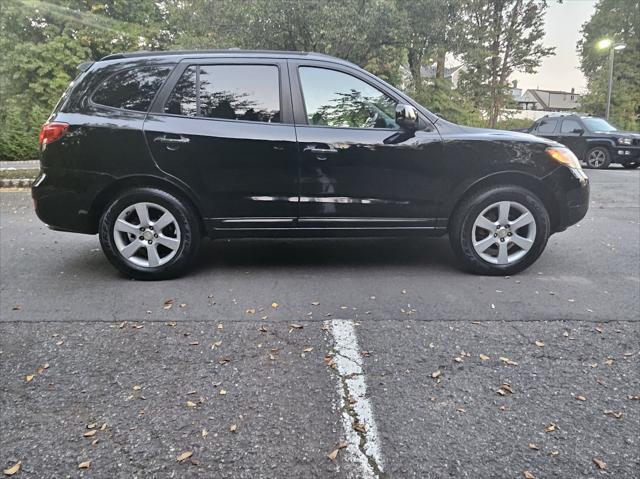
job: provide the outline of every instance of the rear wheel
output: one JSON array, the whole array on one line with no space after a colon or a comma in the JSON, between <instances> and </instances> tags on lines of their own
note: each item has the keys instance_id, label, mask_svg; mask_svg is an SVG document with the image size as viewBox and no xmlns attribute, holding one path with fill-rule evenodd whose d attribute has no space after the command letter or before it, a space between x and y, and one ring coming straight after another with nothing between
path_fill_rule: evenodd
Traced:
<instances>
[{"instance_id":1,"label":"rear wheel","mask_svg":"<svg viewBox=\"0 0 640 479\"><path fill-rule=\"evenodd\" d=\"M190 208L173 195L160 190L149 188L138 188L123 193L111 203L100 220L99 234L101 245L106 256L112 264L126 275L136 279L147 280L167 279L178 276L186 270L197 251L200 240L199 223Z\"/></svg>"},{"instance_id":2,"label":"rear wheel","mask_svg":"<svg viewBox=\"0 0 640 479\"><path fill-rule=\"evenodd\" d=\"M610 161L610 156L609 152L606 148L602 147L595 147L588 151L585 157L585 161L588 168L599 169L605 169L609 167Z\"/></svg>"},{"instance_id":3,"label":"rear wheel","mask_svg":"<svg viewBox=\"0 0 640 479\"><path fill-rule=\"evenodd\" d=\"M512 186L500 186L481 191L466 199L459 205L451 220L449 228L450 241L453 249L465 268L475 273L491 275L504 275L513 274L523 270L535 262L545 248L550 232L550 220L544 205L538 197L524 188Z\"/></svg>"}]
</instances>

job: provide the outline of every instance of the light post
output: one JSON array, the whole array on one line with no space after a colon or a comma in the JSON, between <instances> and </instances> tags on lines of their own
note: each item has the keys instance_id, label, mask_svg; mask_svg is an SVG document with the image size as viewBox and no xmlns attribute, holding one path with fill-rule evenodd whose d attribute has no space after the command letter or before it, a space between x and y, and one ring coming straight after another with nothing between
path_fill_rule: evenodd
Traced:
<instances>
[{"instance_id":1,"label":"light post","mask_svg":"<svg viewBox=\"0 0 640 479\"><path fill-rule=\"evenodd\" d=\"M625 43L615 43L610 39L601 39L597 44L597 48L602 50L609 49L609 73L608 90L607 97L606 112L605 116L607 120L609 119L611 99L612 89L613 76L614 54L615 50L621 50L627 47Z\"/></svg>"}]
</instances>

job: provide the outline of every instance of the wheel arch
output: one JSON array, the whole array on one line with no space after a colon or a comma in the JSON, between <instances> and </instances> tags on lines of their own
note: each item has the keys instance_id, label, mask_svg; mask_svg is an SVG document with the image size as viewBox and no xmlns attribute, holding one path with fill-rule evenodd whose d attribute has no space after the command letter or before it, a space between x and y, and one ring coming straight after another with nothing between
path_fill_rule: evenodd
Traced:
<instances>
[{"instance_id":1,"label":"wheel arch","mask_svg":"<svg viewBox=\"0 0 640 479\"><path fill-rule=\"evenodd\" d=\"M557 226L561 220L558 205L558 201L552 191L538 178L532 175L521 172L506 171L508 172L498 172L477 180L469 185L458 197L450 211L449 220L456 214L459 207L466 199L480 191L493 187L504 186L516 186L521 187L530 191L538 197L543 203L548 213L551 224L551 230L555 231Z\"/></svg>"},{"instance_id":2,"label":"wheel arch","mask_svg":"<svg viewBox=\"0 0 640 479\"><path fill-rule=\"evenodd\" d=\"M121 178L111 183L106 187L96 196L91 205L89 212L89 216L90 224L98 231L100 219L105 209L117 195L129 189L142 187L155 188L171 194L184 201L193 210L198 220L201 231L205 231L205 227L203 217L199 206L197 200L182 187L166 179L160 178L154 176L136 175Z\"/></svg>"}]
</instances>

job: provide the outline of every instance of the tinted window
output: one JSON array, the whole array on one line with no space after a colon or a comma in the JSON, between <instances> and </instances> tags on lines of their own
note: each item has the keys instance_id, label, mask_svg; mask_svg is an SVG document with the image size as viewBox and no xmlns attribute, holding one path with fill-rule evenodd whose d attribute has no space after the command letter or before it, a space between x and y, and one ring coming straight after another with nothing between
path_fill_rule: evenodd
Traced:
<instances>
[{"instance_id":1,"label":"tinted window","mask_svg":"<svg viewBox=\"0 0 640 479\"><path fill-rule=\"evenodd\" d=\"M575 130L582 129L581 125L575 120L567 119L563 121L561 127L561 133L573 133L574 131Z\"/></svg>"},{"instance_id":2,"label":"tinted window","mask_svg":"<svg viewBox=\"0 0 640 479\"><path fill-rule=\"evenodd\" d=\"M92 97L93 102L112 107L138 111L147 111L157 92L173 67L165 66L153 66L130 69L116 73L108 78L97 88Z\"/></svg>"},{"instance_id":3,"label":"tinted window","mask_svg":"<svg viewBox=\"0 0 640 479\"><path fill-rule=\"evenodd\" d=\"M308 123L314 125L324 125L333 127L354 128L398 128L395 119L395 112L396 102L385 94L365 82L345 73L321 68L309 67L301 67L299 70Z\"/></svg>"},{"instance_id":4,"label":"tinted window","mask_svg":"<svg viewBox=\"0 0 640 479\"><path fill-rule=\"evenodd\" d=\"M265 65L205 65L189 67L178 81L165 106L165 112L180 115L224 119L266 122L280 122L280 114L279 75L277 66Z\"/></svg>"},{"instance_id":5,"label":"tinted window","mask_svg":"<svg viewBox=\"0 0 640 479\"><path fill-rule=\"evenodd\" d=\"M619 130L617 128L609 123L605 120L601 118L583 118L584 122L591 131L606 132L615 131Z\"/></svg>"},{"instance_id":6,"label":"tinted window","mask_svg":"<svg viewBox=\"0 0 640 479\"><path fill-rule=\"evenodd\" d=\"M549 134L554 132L556 128L557 122L557 120L553 119L548 119L550 120L545 120L541 121L537 128L537 132L542 134L545 133Z\"/></svg>"}]
</instances>

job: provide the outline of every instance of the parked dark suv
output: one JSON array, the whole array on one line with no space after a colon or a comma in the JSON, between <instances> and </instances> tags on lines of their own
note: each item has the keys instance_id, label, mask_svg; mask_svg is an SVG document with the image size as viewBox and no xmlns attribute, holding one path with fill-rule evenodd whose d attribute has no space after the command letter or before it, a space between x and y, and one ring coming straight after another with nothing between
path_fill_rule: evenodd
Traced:
<instances>
[{"instance_id":1,"label":"parked dark suv","mask_svg":"<svg viewBox=\"0 0 640 479\"><path fill-rule=\"evenodd\" d=\"M588 208L589 183L576 157L562 145L526 134L462 127L440 119L401 92L356 66L322 54L234 51L115 54L85 66L64 95L40 133L42 171L32 187L37 215L53 229L98 234L106 257L123 273L138 279L162 279L182 274L194 257L203 234L211 237L439 235L449 234L454 251L468 270L484 274L511 274L530 266L544 250L549 236L581 220Z\"/></svg>"},{"instance_id":2,"label":"parked dark suv","mask_svg":"<svg viewBox=\"0 0 640 479\"><path fill-rule=\"evenodd\" d=\"M578 158L584 161L589 168L606 169L610 163L618 163L627 168L637 168L640 164L640 134L631 132L621 131L602 118L576 114L555 116L545 116L535 122L526 132L557 141L571 149Z\"/></svg>"}]
</instances>

